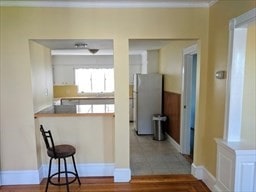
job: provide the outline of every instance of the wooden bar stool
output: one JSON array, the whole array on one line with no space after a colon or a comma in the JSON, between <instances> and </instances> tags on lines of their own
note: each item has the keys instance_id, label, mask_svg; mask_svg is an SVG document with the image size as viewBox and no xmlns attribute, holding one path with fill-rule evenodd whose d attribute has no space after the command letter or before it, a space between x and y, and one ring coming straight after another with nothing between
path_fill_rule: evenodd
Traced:
<instances>
[{"instance_id":1,"label":"wooden bar stool","mask_svg":"<svg viewBox=\"0 0 256 192\"><path fill-rule=\"evenodd\" d=\"M66 185L67 191L68 192L69 192L69 185L77 180L80 186L81 184L76 167L74 156L76 152L76 148L71 145L64 144L55 146L54 143L52 135L50 130L46 131L44 129L42 125L40 125L40 130L42 134L47 150L47 153L50 158L48 175L47 182L45 190L45 192L47 192L49 183L53 185L61 186L62 185ZM52 159L57 159L58 161L58 172L51 174ZM74 168L74 172L70 171L67 170L67 167L66 158L70 158L68 157L72 157L73 164ZM63 171L60 170L60 160L63 159L64 161L64 166L65 170ZM65 174L65 182L60 182L60 176L61 174ZM58 175L58 183L57 183L52 180L54 176L55 176ZM74 175L75 177L71 180L69 182L68 174Z\"/></svg>"}]
</instances>

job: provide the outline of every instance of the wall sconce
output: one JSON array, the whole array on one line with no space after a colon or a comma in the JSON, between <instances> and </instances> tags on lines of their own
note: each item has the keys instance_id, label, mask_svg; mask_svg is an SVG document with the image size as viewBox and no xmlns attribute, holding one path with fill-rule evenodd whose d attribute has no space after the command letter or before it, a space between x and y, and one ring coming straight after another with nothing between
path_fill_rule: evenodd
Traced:
<instances>
[{"instance_id":1,"label":"wall sconce","mask_svg":"<svg viewBox=\"0 0 256 192\"><path fill-rule=\"evenodd\" d=\"M217 71L215 75L217 79L225 79L226 77L226 71Z\"/></svg>"}]
</instances>

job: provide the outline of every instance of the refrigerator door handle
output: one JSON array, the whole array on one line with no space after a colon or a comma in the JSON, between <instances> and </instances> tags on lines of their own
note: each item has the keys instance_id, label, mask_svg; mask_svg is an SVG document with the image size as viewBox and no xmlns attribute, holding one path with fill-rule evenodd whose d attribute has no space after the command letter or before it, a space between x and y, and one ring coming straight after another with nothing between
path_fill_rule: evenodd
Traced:
<instances>
[{"instance_id":1,"label":"refrigerator door handle","mask_svg":"<svg viewBox=\"0 0 256 192\"><path fill-rule=\"evenodd\" d=\"M138 85L137 90L139 86L140 88L141 83L141 80L138 76L138 80L137 87Z\"/></svg>"}]
</instances>

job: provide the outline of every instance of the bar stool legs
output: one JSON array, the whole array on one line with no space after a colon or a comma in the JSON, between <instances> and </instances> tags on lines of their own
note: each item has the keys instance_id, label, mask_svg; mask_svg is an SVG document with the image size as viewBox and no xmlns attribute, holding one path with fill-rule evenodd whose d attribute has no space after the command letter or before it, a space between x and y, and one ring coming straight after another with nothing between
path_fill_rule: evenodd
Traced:
<instances>
[{"instance_id":1,"label":"bar stool legs","mask_svg":"<svg viewBox=\"0 0 256 192\"><path fill-rule=\"evenodd\" d=\"M43 125L40 125L40 130L42 134L47 150L47 154L50 158L48 174L47 182L45 190L45 192L47 192L49 184L60 186L65 184L67 188L67 192L69 192L69 185L77 180L80 186L81 184L76 167L75 162L74 156L76 152L76 148L74 146L66 144L59 145L55 145L53 139L52 135L50 130L46 131L44 130ZM52 160L53 158L58 160L58 171L55 173L51 174ZM68 171L67 169L67 165L66 158L70 158L68 157L72 157L72 159L74 167L74 171ZM64 159L64 171L61 171L60 166L60 159ZM62 183L60 177L61 174L65 174L65 183ZM58 182L57 183L52 180L57 174L58 178ZM76 177L70 180L69 181L68 175L70 174Z\"/></svg>"},{"instance_id":2,"label":"bar stool legs","mask_svg":"<svg viewBox=\"0 0 256 192\"><path fill-rule=\"evenodd\" d=\"M69 184L73 183L76 180L78 180L79 185L81 185L80 178L79 178L75 162L74 156L72 154L72 160L74 168L74 172L68 171L67 169L67 165L66 158L62 158L63 159L64 163L64 171L61 171L60 168L60 158L58 158L58 172L53 174L51 174L52 160L54 158L50 158L48 174L47 182L45 190L45 192L49 191L48 190L49 183L60 186L62 185L66 185L67 192L69 192ZM60 183L60 174L65 174L65 183ZM56 175L58 175L58 183L54 183L53 181L50 180ZM71 174L75 176L75 178L70 181L69 182L68 175L69 174Z\"/></svg>"},{"instance_id":3,"label":"bar stool legs","mask_svg":"<svg viewBox=\"0 0 256 192\"><path fill-rule=\"evenodd\" d=\"M45 190L45 192L47 192L49 184L51 177L50 178L51 174L51 167L52 163L52 159L51 157L49 164L48 175L47 182Z\"/></svg>"},{"instance_id":4,"label":"bar stool legs","mask_svg":"<svg viewBox=\"0 0 256 192\"><path fill-rule=\"evenodd\" d=\"M67 167L66 162L66 158L64 158L64 162L65 172L66 182L67 192L69 192L69 188L68 179Z\"/></svg>"},{"instance_id":5,"label":"bar stool legs","mask_svg":"<svg viewBox=\"0 0 256 192\"><path fill-rule=\"evenodd\" d=\"M72 159L74 168L76 175L76 177L78 180L79 185L81 185L80 179L78 175L78 173L75 162L74 156L72 156Z\"/></svg>"}]
</instances>

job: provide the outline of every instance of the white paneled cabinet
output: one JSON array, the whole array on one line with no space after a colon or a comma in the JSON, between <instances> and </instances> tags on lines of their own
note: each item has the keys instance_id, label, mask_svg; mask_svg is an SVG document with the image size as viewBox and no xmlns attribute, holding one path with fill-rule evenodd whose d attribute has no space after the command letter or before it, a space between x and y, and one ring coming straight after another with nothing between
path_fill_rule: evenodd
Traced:
<instances>
[{"instance_id":1,"label":"white paneled cabinet","mask_svg":"<svg viewBox=\"0 0 256 192\"><path fill-rule=\"evenodd\" d=\"M254 146L250 146L247 144L240 142L227 142L220 139L216 139L217 145L217 172L216 179L217 181L214 187L214 191L219 192L256 192L256 151Z\"/></svg>"},{"instance_id":2,"label":"white paneled cabinet","mask_svg":"<svg viewBox=\"0 0 256 192\"><path fill-rule=\"evenodd\" d=\"M133 113L134 107L134 103L132 102L134 102L133 98L130 98L129 101L129 118L130 122L133 122L134 120Z\"/></svg>"},{"instance_id":3,"label":"white paneled cabinet","mask_svg":"<svg viewBox=\"0 0 256 192\"><path fill-rule=\"evenodd\" d=\"M62 65L58 66L55 65L53 68L53 74L54 84L57 85L71 85L75 84L74 70L73 66L66 66Z\"/></svg>"}]
</instances>

